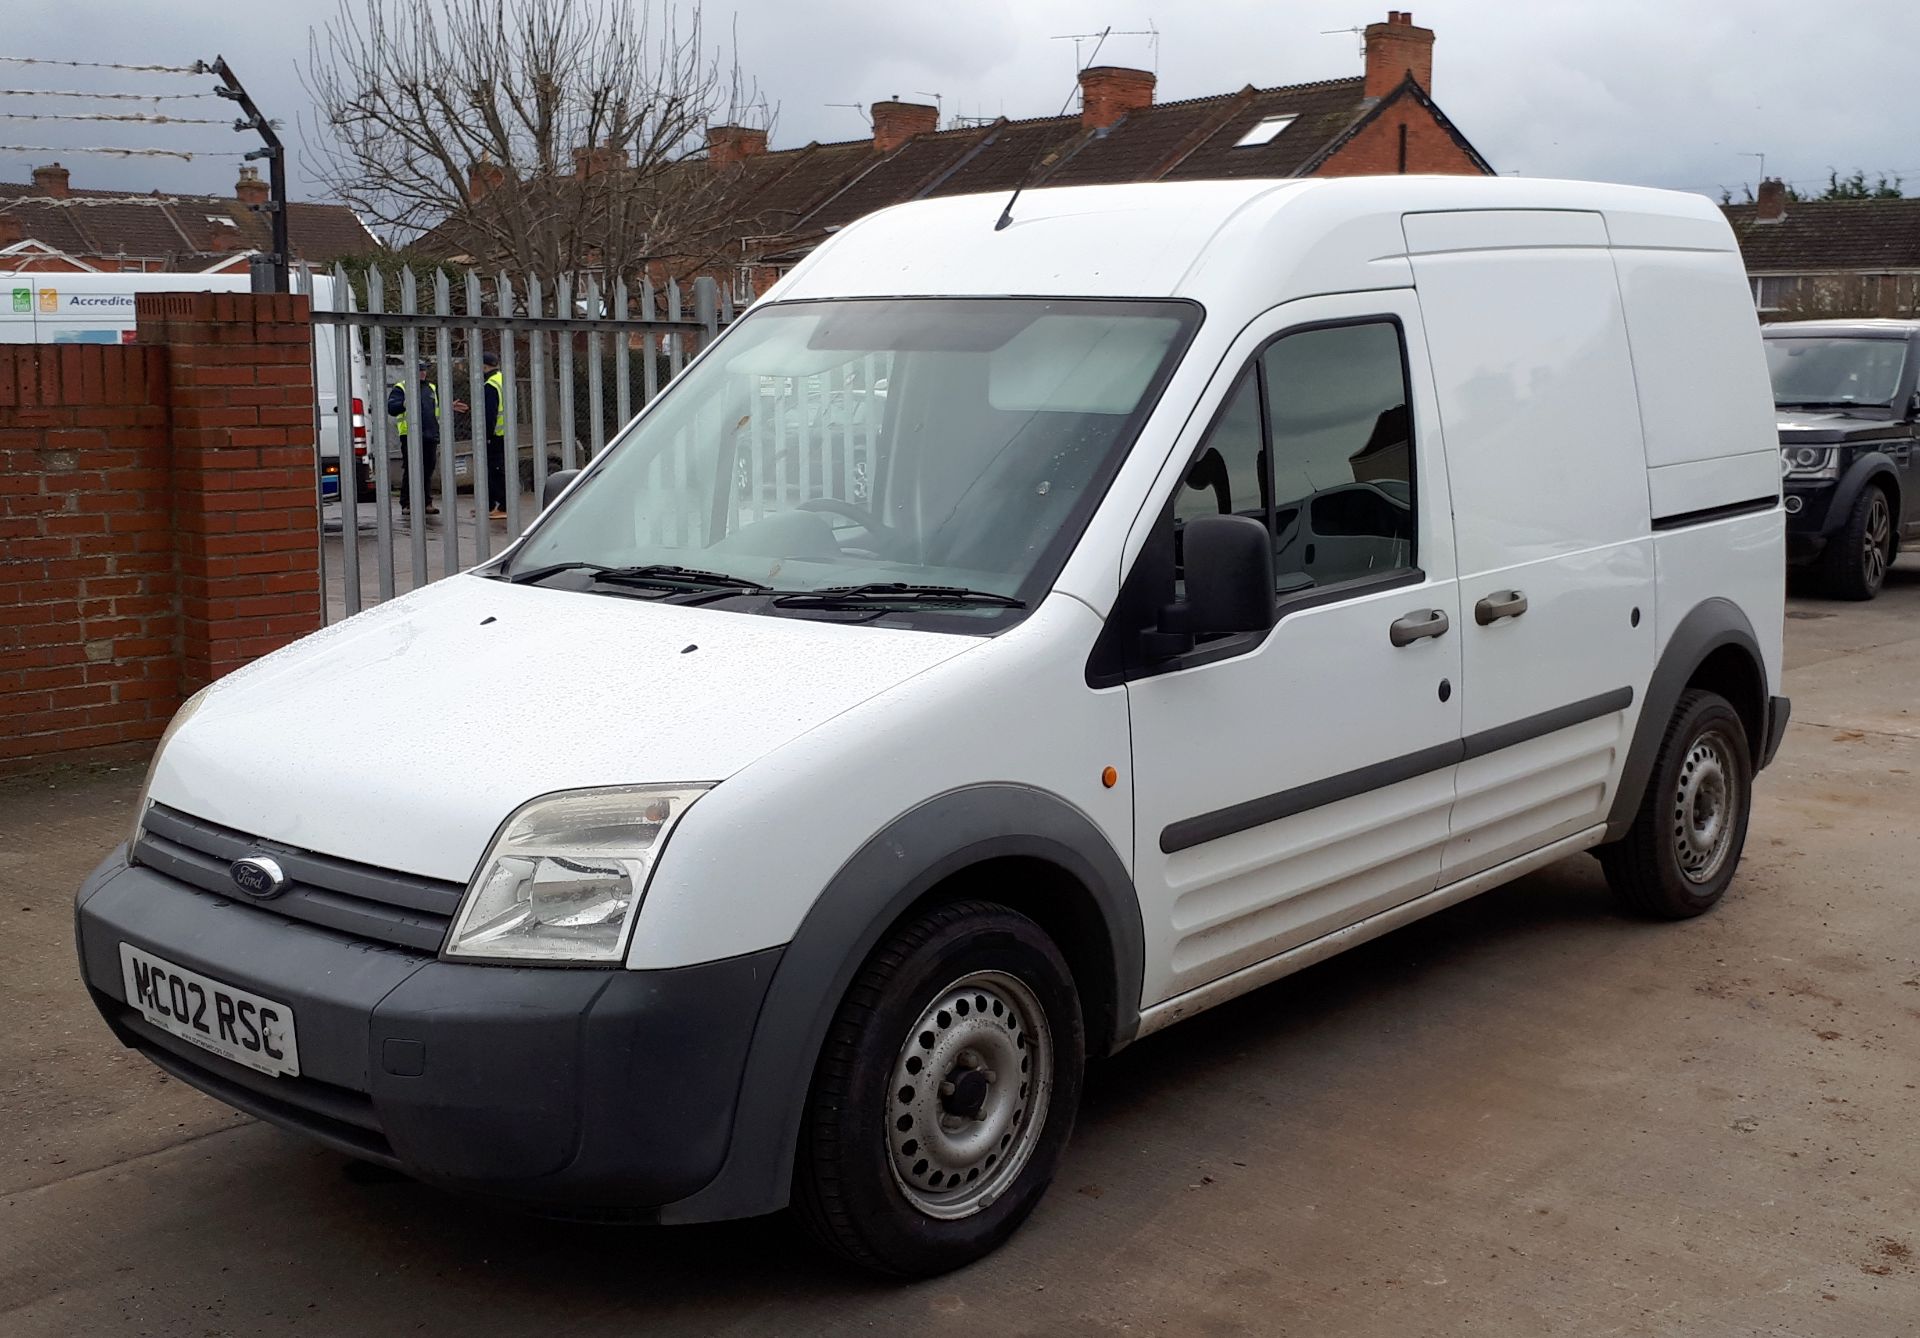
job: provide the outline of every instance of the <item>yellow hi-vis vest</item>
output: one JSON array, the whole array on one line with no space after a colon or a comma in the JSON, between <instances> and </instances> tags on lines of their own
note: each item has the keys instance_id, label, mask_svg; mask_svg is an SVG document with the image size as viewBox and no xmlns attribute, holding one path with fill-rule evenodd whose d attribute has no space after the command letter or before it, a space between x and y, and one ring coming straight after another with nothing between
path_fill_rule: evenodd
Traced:
<instances>
[{"instance_id":1,"label":"yellow hi-vis vest","mask_svg":"<svg viewBox=\"0 0 1920 1338\"><path fill-rule=\"evenodd\" d=\"M408 410L404 408L396 418L396 435L403 437L409 436L409 423ZM426 392L436 418L438 414L437 385L429 381L426 385ZM410 404L408 397L410 389L406 381L396 381L392 387L402 392L403 404Z\"/></svg>"},{"instance_id":2,"label":"yellow hi-vis vest","mask_svg":"<svg viewBox=\"0 0 1920 1338\"><path fill-rule=\"evenodd\" d=\"M502 372L496 370L486 378L486 384L494 389L496 397L496 412L491 434L496 437L504 437L505 423L505 408Z\"/></svg>"}]
</instances>

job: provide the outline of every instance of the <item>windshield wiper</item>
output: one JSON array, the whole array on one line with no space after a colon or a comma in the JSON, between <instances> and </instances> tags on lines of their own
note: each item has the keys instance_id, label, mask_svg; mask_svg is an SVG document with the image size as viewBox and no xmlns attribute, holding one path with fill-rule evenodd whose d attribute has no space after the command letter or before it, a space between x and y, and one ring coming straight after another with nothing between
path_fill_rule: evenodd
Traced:
<instances>
[{"instance_id":1,"label":"windshield wiper","mask_svg":"<svg viewBox=\"0 0 1920 1338\"><path fill-rule=\"evenodd\" d=\"M923 605L975 605L1015 609L1027 607L1023 600L995 592L948 586L902 583L867 583L858 585L782 593L771 602L780 607L826 609L859 608L892 603Z\"/></svg>"},{"instance_id":2,"label":"windshield wiper","mask_svg":"<svg viewBox=\"0 0 1920 1338\"><path fill-rule=\"evenodd\" d=\"M1886 408L1885 403L1859 400L1794 400L1790 401L1776 401L1776 408L1789 409L1842 409L1862 407L1875 408Z\"/></svg>"},{"instance_id":3,"label":"windshield wiper","mask_svg":"<svg viewBox=\"0 0 1920 1338\"><path fill-rule=\"evenodd\" d=\"M581 560L551 564L504 576L509 583L537 583L559 573L578 571L589 573L591 581L665 590L718 589L761 594L771 589L761 583L727 574L666 564L648 564L613 567Z\"/></svg>"},{"instance_id":4,"label":"windshield wiper","mask_svg":"<svg viewBox=\"0 0 1920 1338\"><path fill-rule=\"evenodd\" d=\"M618 584L657 585L692 588L722 588L754 593L768 592L771 588L760 582L723 573L668 564L644 564L640 565L598 569L593 576L594 581Z\"/></svg>"}]
</instances>

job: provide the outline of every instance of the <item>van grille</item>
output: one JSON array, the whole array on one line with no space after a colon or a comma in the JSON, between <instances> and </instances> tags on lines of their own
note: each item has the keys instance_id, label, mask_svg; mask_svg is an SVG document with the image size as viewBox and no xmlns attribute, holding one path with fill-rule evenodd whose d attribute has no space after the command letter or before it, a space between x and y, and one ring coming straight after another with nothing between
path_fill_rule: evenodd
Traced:
<instances>
[{"instance_id":1,"label":"van grille","mask_svg":"<svg viewBox=\"0 0 1920 1338\"><path fill-rule=\"evenodd\" d=\"M225 896L266 913L312 924L363 939L421 952L437 953L464 892L463 885L375 868L254 837L189 816L156 803L150 806L133 856L138 864L198 888ZM268 855L278 862L291 883L282 895L258 901L239 892L228 873L232 861L251 855Z\"/></svg>"}]
</instances>

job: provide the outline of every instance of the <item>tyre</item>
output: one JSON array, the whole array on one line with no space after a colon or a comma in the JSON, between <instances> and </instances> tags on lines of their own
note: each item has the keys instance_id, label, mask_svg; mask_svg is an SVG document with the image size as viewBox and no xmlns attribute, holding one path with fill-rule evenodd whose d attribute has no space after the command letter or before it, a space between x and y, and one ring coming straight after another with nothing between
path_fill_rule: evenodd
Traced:
<instances>
[{"instance_id":1,"label":"tyre","mask_svg":"<svg viewBox=\"0 0 1920 1338\"><path fill-rule=\"evenodd\" d=\"M371 465L363 460L356 463L356 501L363 504L374 501L376 495L374 477Z\"/></svg>"},{"instance_id":2,"label":"tyre","mask_svg":"<svg viewBox=\"0 0 1920 1338\"><path fill-rule=\"evenodd\" d=\"M854 980L831 1025L810 1089L796 1163L794 1204L807 1228L832 1251L869 1270L909 1278L935 1275L971 1263L1003 1243L1029 1215L1052 1179L1070 1136L1080 1095L1086 1048L1082 1014L1073 978L1057 947L1033 921L1003 906L970 900L933 909L903 927L873 953Z\"/></svg>"},{"instance_id":3,"label":"tyre","mask_svg":"<svg viewBox=\"0 0 1920 1338\"><path fill-rule=\"evenodd\" d=\"M1740 718L1726 699L1705 690L1685 691L1665 732L1641 804L1625 837L1598 851L1610 888L1629 911L1652 918L1681 919L1699 915L1717 904L1732 880L1742 852L1750 815L1753 772L1746 733Z\"/></svg>"},{"instance_id":4,"label":"tyre","mask_svg":"<svg viewBox=\"0 0 1920 1338\"><path fill-rule=\"evenodd\" d=\"M1878 485L1868 485L1856 499L1844 525L1830 537L1820 559L1821 586L1830 597L1851 600L1872 600L1880 591L1895 551L1891 501L1886 490Z\"/></svg>"}]
</instances>

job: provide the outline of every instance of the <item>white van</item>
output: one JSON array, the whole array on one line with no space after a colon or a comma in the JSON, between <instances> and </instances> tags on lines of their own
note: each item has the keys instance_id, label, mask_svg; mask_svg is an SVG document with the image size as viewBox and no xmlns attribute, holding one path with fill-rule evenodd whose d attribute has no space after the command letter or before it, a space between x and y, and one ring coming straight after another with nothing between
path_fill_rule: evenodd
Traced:
<instances>
[{"instance_id":1,"label":"white van","mask_svg":"<svg viewBox=\"0 0 1920 1338\"><path fill-rule=\"evenodd\" d=\"M158 751L133 837L80 890L77 925L86 980L114 1033L186 1083L350 1154L449 1186L681 1223L796 1208L831 1246L867 1267L913 1276L965 1264L1009 1236L1061 1166L1087 1061L1357 943L1577 852L1596 851L1628 908L1653 917L1695 916L1720 900L1742 855L1754 778L1783 735L1781 481L1767 376L1740 258L1720 211L1697 197L1585 184L1443 177L1042 189L1020 196L922 201L864 218L824 245L697 359L502 557L314 635L221 680L182 708ZM778 411L769 384L851 395L886 381L862 413ZM353 731L313 732L310 703L346 691L360 704Z\"/></svg>"},{"instance_id":2,"label":"white van","mask_svg":"<svg viewBox=\"0 0 1920 1338\"><path fill-rule=\"evenodd\" d=\"M250 277L244 273L64 273L25 271L0 274L0 344L133 343L136 333L136 295L145 292L250 292ZM316 327L314 374L322 500L337 500L339 477L339 386L336 338L331 328ZM374 499L373 467L365 458L367 375L364 357L356 345L349 359L351 428L362 502ZM296 291L310 293L317 309L333 309L333 277L300 273L295 274Z\"/></svg>"}]
</instances>

